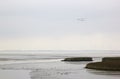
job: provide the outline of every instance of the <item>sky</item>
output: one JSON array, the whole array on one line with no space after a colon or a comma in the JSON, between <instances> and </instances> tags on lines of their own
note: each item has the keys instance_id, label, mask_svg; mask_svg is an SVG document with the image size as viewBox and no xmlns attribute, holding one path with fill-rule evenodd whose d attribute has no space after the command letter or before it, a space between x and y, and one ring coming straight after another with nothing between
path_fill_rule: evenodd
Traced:
<instances>
[{"instance_id":1,"label":"sky","mask_svg":"<svg viewBox=\"0 0 120 79\"><path fill-rule=\"evenodd\" d=\"M0 50L120 50L120 4L119 6L120 0L0 0Z\"/></svg>"}]
</instances>

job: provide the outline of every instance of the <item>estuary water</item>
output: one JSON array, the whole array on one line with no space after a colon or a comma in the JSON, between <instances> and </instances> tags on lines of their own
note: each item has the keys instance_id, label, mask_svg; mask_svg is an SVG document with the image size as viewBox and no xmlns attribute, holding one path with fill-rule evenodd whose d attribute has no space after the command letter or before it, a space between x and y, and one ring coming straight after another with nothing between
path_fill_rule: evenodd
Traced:
<instances>
[{"instance_id":1,"label":"estuary water","mask_svg":"<svg viewBox=\"0 0 120 79\"><path fill-rule=\"evenodd\" d=\"M2 54L0 56L0 79L119 79L120 77L120 72L116 71L102 71L87 69L85 69L86 64L90 62L66 62L60 61L67 57L75 57L88 56L93 57L94 61L91 62L100 61L102 57L111 56L120 56L120 52L118 51L92 51L72 51L68 50L64 51L57 50L53 51L49 50L41 51L36 50L34 51L1 51Z\"/></svg>"}]
</instances>

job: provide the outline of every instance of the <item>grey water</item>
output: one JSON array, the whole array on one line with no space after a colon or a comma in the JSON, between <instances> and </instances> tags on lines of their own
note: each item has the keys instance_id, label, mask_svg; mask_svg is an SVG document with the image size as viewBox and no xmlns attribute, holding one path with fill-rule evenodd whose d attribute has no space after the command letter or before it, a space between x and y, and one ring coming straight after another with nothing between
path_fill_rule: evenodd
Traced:
<instances>
[{"instance_id":1,"label":"grey water","mask_svg":"<svg viewBox=\"0 0 120 79\"><path fill-rule=\"evenodd\" d=\"M32 50L22 51L18 50L14 50L12 51L0 51L1 55L0 56L0 79L119 79L120 77L120 72L114 71L102 71L87 69L85 69L85 65L90 62L66 62L60 61L63 59L67 57L80 57L82 56L93 57L94 61L91 62L100 61L102 57L110 56L120 56L120 51L101 50L76 50L72 51L68 50Z\"/></svg>"}]
</instances>

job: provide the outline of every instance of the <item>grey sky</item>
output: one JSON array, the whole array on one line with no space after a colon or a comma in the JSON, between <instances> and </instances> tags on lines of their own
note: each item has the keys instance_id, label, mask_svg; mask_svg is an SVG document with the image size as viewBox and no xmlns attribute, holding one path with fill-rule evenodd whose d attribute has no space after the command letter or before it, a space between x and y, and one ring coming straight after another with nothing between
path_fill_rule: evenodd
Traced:
<instances>
[{"instance_id":1,"label":"grey sky","mask_svg":"<svg viewBox=\"0 0 120 79\"><path fill-rule=\"evenodd\" d=\"M0 44L0 49L52 49L69 49L73 50L78 49L76 50L81 50L85 49L85 50L89 49L91 50L95 49L95 50L99 49L104 50L119 50L120 44L120 30L120 21L120 4L119 6L120 1L118 0L4 0L0 1L0 40L1 46ZM85 21L81 21L77 20L79 18L85 18Z\"/></svg>"}]
</instances>

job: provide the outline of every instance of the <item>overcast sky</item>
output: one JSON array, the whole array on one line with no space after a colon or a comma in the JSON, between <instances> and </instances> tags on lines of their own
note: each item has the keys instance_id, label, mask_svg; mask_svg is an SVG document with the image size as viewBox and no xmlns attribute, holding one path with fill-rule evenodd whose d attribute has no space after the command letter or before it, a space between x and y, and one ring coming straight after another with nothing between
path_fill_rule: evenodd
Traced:
<instances>
[{"instance_id":1,"label":"overcast sky","mask_svg":"<svg viewBox=\"0 0 120 79\"><path fill-rule=\"evenodd\" d=\"M92 50L120 50L120 0L1 0L0 3L0 49L3 50L26 50L30 49L31 50L35 49L40 50Z\"/></svg>"}]
</instances>

